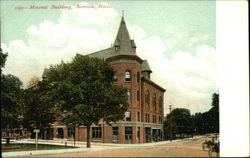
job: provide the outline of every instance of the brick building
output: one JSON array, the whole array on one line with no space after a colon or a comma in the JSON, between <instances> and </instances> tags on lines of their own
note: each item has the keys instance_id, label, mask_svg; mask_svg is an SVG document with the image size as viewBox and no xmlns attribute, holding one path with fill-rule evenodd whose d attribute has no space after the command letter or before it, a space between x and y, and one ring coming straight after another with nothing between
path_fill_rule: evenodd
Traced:
<instances>
[{"instance_id":1,"label":"brick building","mask_svg":"<svg viewBox=\"0 0 250 158\"><path fill-rule=\"evenodd\" d=\"M98 51L88 55L88 56L102 58L111 63L111 65L115 72L114 78L115 84L128 88L128 99L129 107L125 115L124 119L115 123L110 126L101 121L99 125L93 125L91 128L91 141L110 143L144 143L163 140L163 125L164 105L163 101L165 89L150 80L150 75L152 72L147 61L142 59L136 55L136 46L134 40L131 40L123 17L122 17L119 29L114 43L110 48ZM55 123L53 128L47 130L45 138L53 137L55 139L72 139L73 135L73 130L64 126ZM80 127L75 130L76 141L86 141L87 137L86 135L87 131L85 127Z\"/></svg>"}]
</instances>

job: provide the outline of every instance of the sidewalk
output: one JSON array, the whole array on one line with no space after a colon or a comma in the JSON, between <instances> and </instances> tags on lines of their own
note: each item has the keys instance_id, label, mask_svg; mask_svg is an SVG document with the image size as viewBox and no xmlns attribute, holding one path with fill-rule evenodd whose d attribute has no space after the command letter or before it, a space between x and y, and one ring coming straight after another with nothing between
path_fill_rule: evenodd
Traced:
<instances>
[{"instance_id":1,"label":"sidewalk","mask_svg":"<svg viewBox=\"0 0 250 158\"><path fill-rule=\"evenodd\" d=\"M48 154L67 153L71 153L87 151L97 151L109 149L114 148L120 148L133 147L137 147L161 145L171 143L170 141L165 141L149 143L141 144L123 144L105 143L101 143L91 142L91 148L86 148L86 142L84 142L76 141L76 147L80 147L79 148L71 149L67 149L47 150L39 150L27 151L7 152L2 153L2 156L5 157L15 157L26 156L41 155ZM65 140L40 140L39 138L39 144L43 144L60 145L65 145L65 142L67 142L67 146L73 146L73 141ZM33 143L36 141L33 139L23 139L25 140L18 141L16 140L11 142L16 143ZM173 140L172 142L184 141L188 139L184 139L182 140Z\"/></svg>"}]
</instances>

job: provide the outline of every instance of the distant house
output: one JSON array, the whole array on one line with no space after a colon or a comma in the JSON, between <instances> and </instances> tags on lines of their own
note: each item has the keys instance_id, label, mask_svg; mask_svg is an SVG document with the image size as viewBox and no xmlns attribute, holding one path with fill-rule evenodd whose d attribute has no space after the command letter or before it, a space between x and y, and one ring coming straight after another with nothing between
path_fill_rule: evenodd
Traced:
<instances>
[{"instance_id":1,"label":"distant house","mask_svg":"<svg viewBox=\"0 0 250 158\"><path fill-rule=\"evenodd\" d=\"M129 107L122 120L117 122L111 126L104 124L101 120L99 125L93 125L91 128L91 141L110 143L144 143L163 140L163 125L164 105L163 101L165 89L160 86L151 80L150 79L151 70L147 60L143 60L138 56L136 54L136 45L133 39L131 40L123 17L122 17L119 29L114 43L110 48L98 51L88 55L88 56L101 58L111 63L111 65L115 72L114 79L114 84L120 85L124 87L128 88L128 101ZM73 130L62 125L55 123L52 128L47 130L47 136L49 135L55 139L71 139L73 135ZM76 140L81 141L86 141L87 137L86 132L87 134L86 128L83 126L75 129ZM47 73L45 68L43 76Z\"/></svg>"}]
</instances>

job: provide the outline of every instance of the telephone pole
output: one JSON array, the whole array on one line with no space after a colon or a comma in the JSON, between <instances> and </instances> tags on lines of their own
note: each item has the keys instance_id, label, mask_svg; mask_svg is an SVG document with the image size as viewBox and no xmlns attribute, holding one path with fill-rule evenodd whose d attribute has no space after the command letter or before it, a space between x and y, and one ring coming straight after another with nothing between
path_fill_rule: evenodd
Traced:
<instances>
[{"instance_id":1,"label":"telephone pole","mask_svg":"<svg viewBox=\"0 0 250 158\"><path fill-rule=\"evenodd\" d=\"M174 105L170 104L169 107L170 111L169 115L170 113L170 140L172 143L172 116L171 111L172 113L172 106Z\"/></svg>"}]
</instances>

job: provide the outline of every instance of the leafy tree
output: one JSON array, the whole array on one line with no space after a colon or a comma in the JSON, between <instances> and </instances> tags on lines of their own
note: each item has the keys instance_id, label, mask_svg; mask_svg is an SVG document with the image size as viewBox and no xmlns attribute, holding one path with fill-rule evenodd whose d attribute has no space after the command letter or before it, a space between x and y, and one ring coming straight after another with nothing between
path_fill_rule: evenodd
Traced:
<instances>
[{"instance_id":1,"label":"leafy tree","mask_svg":"<svg viewBox=\"0 0 250 158\"><path fill-rule=\"evenodd\" d=\"M1 126L1 130L5 130L8 136L9 134L14 132L12 131L16 128L20 128L20 122L21 116L20 112L22 101L22 93L23 95L22 83L19 78L13 75L9 74L5 75L6 74L2 74L2 69L5 65L5 63L7 59L8 53L3 53L2 48L0 48L0 57L1 77Z\"/></svg>"},{"instance_id":2,"label":"leafy tree","mask_svg":"<svg viewBox=\"0 0 250 158\"><path fill-rule=\"evenodd\" d=\"M193 132L191 126L192 126L190 110L183 108L176 108L168 115L165 121L164 126L167 138L168 139L170 138L171 128L171 122L172 124L172 132L173 138L176 138L176 134L183 136L183 134L190 134Z\"/></svg>"},{"instance_id":3,"label":"leafy tree","mask_svg":"<svg viewBox=\"0 0 250 158\"><path fill-rule=\"evenodd\" d=\"M27 89L25 89L24 97L23 114L23 120L22 118L23 125L28 131L33 132L33 129L40 129L42 132L45 128L50 127L50 126L55 120L57 116L57 110L55 106L56 105L55 103L50 96L49 92L50 86L46 81L39 81L38 78L32 78L29 84Z\"/></svg>"},{"instance_id":4,"label":"leafy tree","mask_svg":"<svg viewBox=\"0 0 250 158\"><path fill-rule=\"evenodd\" d=\"M216 133L220 132L219 131L219 94L215 93L212 96L212 108L208 111L209 119L209 124L211 131L211 132Z\"/></svg>"},{"instance_id":5,"label":"leafy tree","mask_svg":"<svg viewBox=\"0 0 250 158\"><path fill-rule=\"evenodd\" d=\"M51 67L46 75L46 80L53 85L52 91L54 99L60 103L62 111L66 111L70 115L80 119L75 120L68 116L69 122L73 121L72 122L73 126L75 125L79 126L82 125L86 126L87 130L87 147L90 147L90 128L93 123L98 124L101 118L104 118L106 122L116 121L124 117L124 113L127 109L128 106L126 98L127 96L127 89L116 85L112 84L114 72L109 64L103 60L96 58L92 58L78 54L74 57L72 62L66 63L62 62L62 63ZM64 122L68 119L66 118L65 117Z\"/></svg>"},{"instance_id":6,"label":"leafy tree","mask_svg":"<svg viewBox=\"0 0 250 158\"><path fill-rule=\"evenodd\" d=\"M177 129L176 133L181 135L184 134L190 134L191 130L191 117L190 110L183 108L177 108L172 111L173 118L173 122L175 122L176 126L176 131Z\"/></svg>"},{"instance_id":7,"label":"leafy tree","mask_svg":"<svg viewBox=\"0 0 250 158\"><path fill-rule=\"evenodd\" d=\"M8 53L3 53L3 51L1 47L0 49L0 65L1 71L2 73L2 69L5 65L5 63L7 59Z\"/></svg>"},{"instance_id":8,"label":"leafy tree","mask_svg":"<svg viewBox=\"0 0 250 158\"><path fill-rule=\"evenodd\" d=\"M1 129L7 130L6 131L9 136L9 132L12 133L15 128L20 128L20 125L21 113L20 113L22 101L22 92L23 94L22 86L22 82L15 76L10 74L6 75L2 74L1 77Z\"/></svg>"},{"instance_id":9,"label":"leafy tree","mask_svg":"<svg viewBox=\"0 0 250 158\"><path fill-rule=\"evenodd\" d=\"M177 128L176 124L173 120L172 114L168 114L165 119L164 122L164 128L163 126L164 131L164 135L165 139L169 140L174 139L176 139ZM171 131L172 133L172 138L171 135Z\"/></svg>"},{"instance_id":10,"label":"leafy tree","mask_svg":"<svg viewBox=\"0 0 250 158\"><path fill-rule=\"evenodd\" d=\"M194 123L193 127L196 133L197 134L214 133L218 133L219 131L219 94L215 93L212 96L212 101L211 105L212 107L209 111L202 113L197 113L191 117Z\"/></svg>"},{"instance_id":11,"label":"leafy tree","mask_svg":"<svg viewBox=\"0 0 250 158\"><path fill-rule=\"evenodd\" d=\"M204 122L204 117L203 113L199 113L201 112L197 113L194 113L196 114L192 115L192 121L193 125L192 125L194 133L195 134L204 134L206 130L206 128Z\"/></svg>"}]
</instances>

